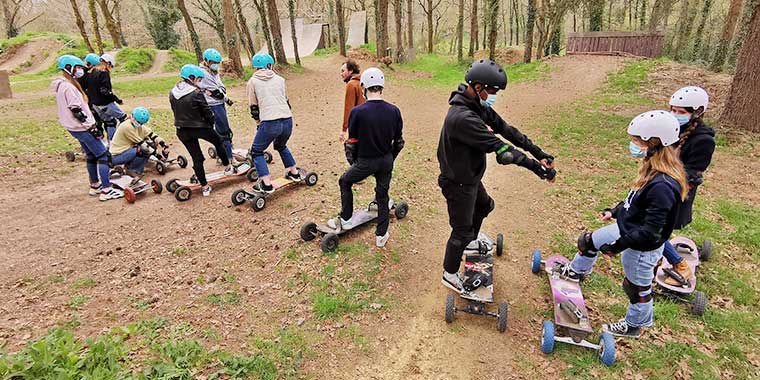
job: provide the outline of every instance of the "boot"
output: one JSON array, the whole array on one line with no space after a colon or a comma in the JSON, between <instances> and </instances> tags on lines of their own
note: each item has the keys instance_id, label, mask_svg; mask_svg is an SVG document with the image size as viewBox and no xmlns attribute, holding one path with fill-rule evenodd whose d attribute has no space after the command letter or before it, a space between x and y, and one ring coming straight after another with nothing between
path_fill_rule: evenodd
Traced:
<instances>
[{"instance_id":1,"label":"boot","mask_svg":"<svg viewBox=\"0 0 760 380\"><path fill-rule=\"evenodd\" d=\"M691 269L687 263L685 259L673 266L673 269L684 277L689 284L691 284L693 280L693 274ZM681 286L680 282L669 276L665 280L666 284L674 286Z\"/></svg>"}]
</instances>

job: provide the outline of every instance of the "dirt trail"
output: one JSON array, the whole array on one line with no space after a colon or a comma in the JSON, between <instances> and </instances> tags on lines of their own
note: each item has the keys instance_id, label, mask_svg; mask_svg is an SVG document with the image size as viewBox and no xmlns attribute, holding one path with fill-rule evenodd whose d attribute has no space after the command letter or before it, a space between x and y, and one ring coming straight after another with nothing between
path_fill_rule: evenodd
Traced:
<instances>
[{"instance_id":1,"label":"dirt trail","mask_svg":"<svg viewBox=\"0 0 760 380\"><path fill-rule=\"evenodd\" d=\"M14 71L19 74L26 73L32 74L46 69L51 66L57 57L57 51L65 44L59 40L47 38L40 38L31 40L22 46L11 52L7 59L4 56L0 61L0 70Z\"/></svg>"}]
</instances>

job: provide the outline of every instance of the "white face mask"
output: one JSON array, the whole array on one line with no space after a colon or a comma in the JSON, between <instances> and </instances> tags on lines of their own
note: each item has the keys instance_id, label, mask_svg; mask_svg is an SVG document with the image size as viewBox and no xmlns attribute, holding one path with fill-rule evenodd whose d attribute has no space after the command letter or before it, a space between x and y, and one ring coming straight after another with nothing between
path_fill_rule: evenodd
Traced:
<instances>
[{"instance_id":1,"label":"white face mask","mask_svg":"<svg viewBox=\"0 0 760 380\"><path fill-rule=\"evenodd\" d=\"M84 70L80 67L76 67L73 71L73 72L72 76L77 79L78 79L84 76Z\"/></svg>"}]
</instances>

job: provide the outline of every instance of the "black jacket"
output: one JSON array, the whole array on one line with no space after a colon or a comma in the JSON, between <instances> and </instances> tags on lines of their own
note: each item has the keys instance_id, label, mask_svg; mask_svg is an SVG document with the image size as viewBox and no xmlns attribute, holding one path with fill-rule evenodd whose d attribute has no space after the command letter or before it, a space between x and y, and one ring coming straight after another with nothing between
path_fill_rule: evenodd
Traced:
<instances>
[{"instance_id":1,"label":"black jacket","mask_svg":"<svg viewBox=\"0 0 760 380\"><path fill-rule=\"evenodd\" d=\"M613 252L619 252L628 248L640 251L650 251L659 248L672 234L681 203L680 186L676 180L664 174L659 174L637 191L630 191L625 201L621 202L611 211L617 222L621 236L613 245Z\"/></svg>"},{"instance_id":2,"label":"black jacket","mask_svg":"<svg viewBox=\"0 0 760 380\"><path fill-rule=\"evenodd\" d=\"M99 106L103 106L118 101L119 99L112 91L112 86L109 72L92 69L88 72L84 78L86 78L85 83L86 83L85 90L91 104Z\"/></svg>"},{"instance_id":3,"label":"black jacket","mask_svg":"<svg viewBox=\"0 0 760 380\"><path fill-rule=\"evenodd\" d=\"M361 105L354 107L350 113L348 123L348 133L349 141L356 141L358 151L356 155L360 158L378 158L393 153L394 144L403 141L402 133L403 123L400 110L394 105L382 100L369 100Z\"/></svg>"},{"instance_id":4,"label":"black jacket","mask_svg":"<svg viewBox=\"0 0 760 380\"><path fill-rule=\"evenodd\" d=\"M715 140L715 131L700 120L699 119L697 126L680 148L680 158L683 163L687 176L690 189L687 200L682 203L679 212L675 228L680 230L692 222L692 210L698 186L702 183L703 172L707 169L711 162L716 145Z\"/></svg>"},{"instance_id":5,"label":"black jacket","mask_svg":"<svg viewBox=\"0 0 760 380\"><path fill-rule=\"evenodd\" d=\"M461 83L457 90L452 93L449 100L450 107L445 119L441 133L437 153L442 177L454 182L462 184L476 184L480 182L486 169L486 154L496 151L506 145L496 134L500 134L516 146L529 152L539 160L544 158L542 150L518 130L504 121L492 108L481 106L478 99L469 97L465 92L468 87ZM486 127L490 126L493 132Z\"/></svg>"},{"instance_id":6,"label":"black jacket","mask_svg":"<svg viewBox=\"0 0 760 380\"><path fill-rule=\"evenodd\" d=\"M174 124L176 128L207 128L212 129L214 125L214 114L207 102L203 93L200 89L181 80L171 91L169 97L170 103L174 116Z\"/></svg>"}]
</instances>

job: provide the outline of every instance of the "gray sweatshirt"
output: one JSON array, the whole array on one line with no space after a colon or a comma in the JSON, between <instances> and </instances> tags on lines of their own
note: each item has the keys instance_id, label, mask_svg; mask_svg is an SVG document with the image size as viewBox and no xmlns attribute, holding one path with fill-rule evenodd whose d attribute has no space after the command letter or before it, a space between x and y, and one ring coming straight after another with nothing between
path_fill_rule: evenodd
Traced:
<instances>
[{"instance_id":1,"label":"gray sweatshirt","mask_svg":"<svg viewBox=\"0 0 760 380\"><path fill-rule=\"evenodd\" d=\"M204 92L205 97L207 102L209 106L214 106L223 104L228 99L226 93L226 89L223 84L220 76L218 72L214 73L209 69L202 64L199 66L204 73L204 77L201 82L199 86ZM205 93L206 90L212 92L215 90L220 90L224 95L224 99L219 99L215 98Z\"/></svg>"}]
</instances>

